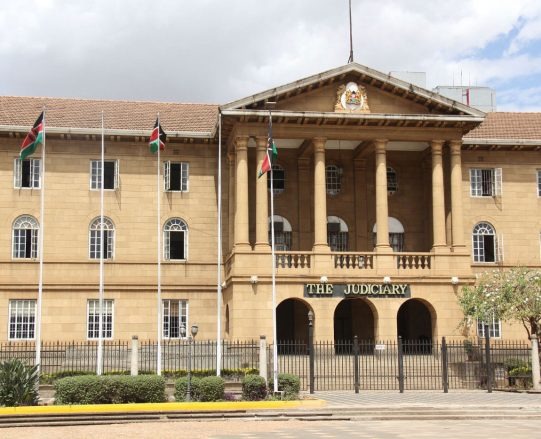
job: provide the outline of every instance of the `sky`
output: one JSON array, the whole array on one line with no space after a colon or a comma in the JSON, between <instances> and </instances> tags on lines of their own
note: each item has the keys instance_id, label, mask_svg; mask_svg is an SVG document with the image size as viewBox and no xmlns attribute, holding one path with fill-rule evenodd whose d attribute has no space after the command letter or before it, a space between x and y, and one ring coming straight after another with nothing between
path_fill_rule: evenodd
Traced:
<instances>
[{"instance_id":1,"label":"sky","mask_svg":"<svg viewBox=\"0 0 541 439\"><path fill-rule=\"evenodd\" d=\"M284 84L346 64L349 56L349 33L348 0L0 0L0 95L163 101L224 104ZM488 86L495 89L498 111L541 111L541 0L352 0L354 61L385 73L392 71L426 72L428 89L441 85L471 85Z\"/></svg>"}]
</instances>

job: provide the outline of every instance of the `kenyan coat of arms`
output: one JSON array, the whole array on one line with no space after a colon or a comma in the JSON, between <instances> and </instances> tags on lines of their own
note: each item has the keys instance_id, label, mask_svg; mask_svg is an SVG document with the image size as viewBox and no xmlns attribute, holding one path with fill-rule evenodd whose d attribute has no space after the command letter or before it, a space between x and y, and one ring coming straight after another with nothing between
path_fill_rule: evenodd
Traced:
<instances>
[{"instance_id":1,"label":"kenyan coat of arms","mask_svg":"<svg viewBox=\"0 0 541 439\"><path fill-rule=\"evenodd\" d=\"M359 86L354 82L350 82L345 85L340 86L337 91L337 100L335 106L335 112L348 112L369 113L370 111L368 104L367 96L365 87Z\"/></svg>"}]
</instances>

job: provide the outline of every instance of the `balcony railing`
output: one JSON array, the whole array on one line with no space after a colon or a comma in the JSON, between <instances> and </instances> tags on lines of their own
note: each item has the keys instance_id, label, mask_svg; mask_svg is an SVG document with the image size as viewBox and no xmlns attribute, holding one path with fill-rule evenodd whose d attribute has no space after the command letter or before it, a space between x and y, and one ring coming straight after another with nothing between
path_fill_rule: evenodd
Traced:
<instances>
[{"instance_id":1,"label":"balcony railing","mask_svg":"<svg viewBox=\"0 0 541 439\"><path fill-rule=\"evenodd\" d=\"M311 253L303 252L275 252L276 262L276 268L311 268Z\"/></svg>"},{"instance_id":2,"label":"balcony railing","mask_svg":"<svg viewBox=\"0 0 541 439\"><path fill-rule=\"evenodd\" d=\"M422 270L427 269L427 270L431 269L431 261L432 253L396 253L395 257L398 269L420 269Z\"/></svg>"},{"instance_id":3,"label":"balcony railing","mask_svg":"<svg viewBox=\"0 0 541 439\"><path fill-rule=\"evenodd\" d=\"M334 253L334 267L340 269L374 269L374 253L365 253L361 254L355 253Z\"/></svg>"}]
</instances>

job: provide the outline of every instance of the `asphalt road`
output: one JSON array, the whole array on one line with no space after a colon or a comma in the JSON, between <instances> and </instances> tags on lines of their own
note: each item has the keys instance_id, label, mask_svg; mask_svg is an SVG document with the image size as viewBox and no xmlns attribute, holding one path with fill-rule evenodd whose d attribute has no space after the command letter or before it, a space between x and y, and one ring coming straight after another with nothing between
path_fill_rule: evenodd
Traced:
<instances>
[{"instance_id":1,"label":"asphalt road","mask_svg":"<svg viewBox=\"0 0 541 439\"><path fill-rule=\"evenodd\" d=\"M37 438L74 439L105 439L109 438L120 439L129 438L146 439L173 438L256 439L354 438L399 439L403 438L462 439L477 437L515 439L532 439L540 436L541 420L503 420L399 421L286 421L233 420L196 422L188 421L176 421L67 427L25 427L0 429L0 438L5 439Z\"/></svg>"}]
</instances>

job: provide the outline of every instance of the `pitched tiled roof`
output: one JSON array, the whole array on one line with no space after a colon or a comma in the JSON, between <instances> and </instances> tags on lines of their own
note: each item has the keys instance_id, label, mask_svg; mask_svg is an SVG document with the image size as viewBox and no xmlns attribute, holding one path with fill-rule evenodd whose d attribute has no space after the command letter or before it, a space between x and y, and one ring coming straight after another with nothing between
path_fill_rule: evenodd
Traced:
<instances>
[{"instance_id":1,"label":"pitched tiled roof","mask_svg":"<svg viewBox=\"0 0 541 439\"><path fill-rule=\"evenodd\" d=\"M491 139L514 140L541 140L541 113L502 112L492 112L487 114L486 119L477 127L468 133L463 139Z\"/></svg>"},{"instance_id":2,"label":"pitched tiled roof","mask_svg":"<svg viewBox=\"0 0 541 439\"><path fill-rule=\"evenodd\" d=\"M46 105L46 125L50 127L65 128L101 128L101 112L104 111L104 124L106 129L127 130L149 130L153 127L158 111L160 115L160 122L165 131L178 131L202 133L213 132L217 122L218 105L206 104L188 104L157 102L133 101L98 100L1 96L0 101L0 125L17 126L32 126L42 109Z\"/></svg>"}]
</instances>

